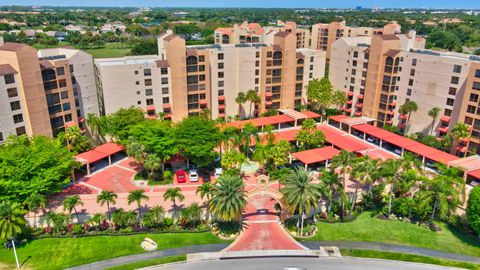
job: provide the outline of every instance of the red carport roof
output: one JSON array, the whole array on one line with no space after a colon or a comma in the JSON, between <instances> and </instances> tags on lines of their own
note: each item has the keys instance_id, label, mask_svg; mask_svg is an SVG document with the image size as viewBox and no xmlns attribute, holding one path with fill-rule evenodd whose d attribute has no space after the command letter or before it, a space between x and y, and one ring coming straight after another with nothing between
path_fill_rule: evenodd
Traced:
<instances>
[{"instance_id":1,"label":"red carport roof","mask_svg":"<svg viewBox=\"0 0 480 270\"><path fill-rule=\"evenodd\" d=\"M407 147L407 150L436 162L439 162L446 165L450 162L459 159L459 157L450 154L426 145L420 144L422 143L417 143L416 145Z\"/></svg>"},{"instance_id":2,"label":"red carport roof","mask_svg":"<svg viewBox=\"0 0 480 270\"><path fill-rule=\"evenodd\" d=\"M347 118L351 118L349 116L342 114L338 115L330 116L328 118L334 121L340 122L342 120Z\"/></svg>"},{"instance_id":3,"label":"red carport roof","mask_svg":"<svg viewBox=\"0 0 480 270\"><path fill-rule=\"evenodd\" d=\"M392 136L388 137L382 139L387 142L395 145L401 148L406 148L404 149L410 148L414 148L418 146L416 145L423 145L420 143L415 141L393 133L392 134L391 132Z\"/></svg>"},{"instance_id":4,"label":"red carport roof","mask_svg":"<svg viewBox=\"0 0 480 270\"><path fill-rule=\"evenodd\" d=\"M332 127L325 125L317 125L317 130L319 130L323 131L325 135L327 140L329 140L330 137L337 136L342 136L344 133Z\"/></svg>"},{"instance_id":5,"label":"red carport roof","mask_svg":"<svg viewBox=\"0 0 480 270\"><path fill-rule=\"evenodd\" d=\"M309 164L326 161L327 160L331 160L334 156L338 155L340 151L330 146L326 146L328 147L325 147L314 149L293 153L292 155L303 163L305 164Z\"/></svg>"},{"instance_id":6,"label":"red carport roof","mask_svg":"<svg viewBox=\"0 0 480 270\"><path fill-rule=\"evenodd\" d=\"M480 180L480 169L475 170L471 171L470 171L467 173L468 175Z\"/></svg>"},{"instance_id":7,"label":"red carport roof","mask_svg":"<svg viewBox=\"0 0 480 270\"><path fill-rule=\"evenodd\" d=\"M112 155L124 150L124 148L122 145L115 143L110 142L102 145L98 146L92 150L99 152L109 155Z\"/></svg>"},{"instance_id":8,"label":"red carport roof","mask_svg":"<svg viewBox=\"0 0 480 270\"><path fill-rule=\"evenodd\" d=\"M351 127L359 131L375 137L381 139L388 137L390 137L393 135L392 133L380 128L375 127L369 124L358 124L360 125L355 125Z\"/></svg>"},{"instance_id":9,"label":"red carport roof","mask_svg":"<svg viewBox=\"0 0 480 270\"><path fill-rule=\"evenodd\" d=\"M365 155L366 155L372 159L379 159L383 161L390 159L398 159L398 157L382 149L377 149L379 148L375 149L368 149L360 151L359 152L360 154Z\"/></svg>"},{"instance_id":10,"label":"red carport roof","mask_svg":"<svg viewBox=\"0 0 480 270\"><path fill-rule=\"evenodd\" d=\"M332 136L329 138L327 138L327 141L333 145L341 149L351 152L357 152L366 149L373 148L372 146L357 139L349 136Z\"/></svg>"},{"instance_id":11,"label":"red carport roof","mask_svg":"<svg viewBox=\"0 0 480 270\"><path fill-rule=\"evenodd\" d=\"M276 142L277 141L285 140L288 141L295 141L296 134L298 133L299 129L289 129L291 130L282 131L274 133Z\"/></svg>"},{"instance_id":12,"label":"red carport roof","mask_svg":"<svg viewBox=\"0 0 480 270\"><path fill-rule=\"evenodd\" d=\"M108 157L108 155L104 153L93 150L89 150L91 151L84 152L79 154L75 156L75 159L80 162L85 164L88 163L93 163L102 159Z\"/></svg>"},{"instance_id":13,"label":"red carport roof","mask_svg":"<svg viewBox=\"0 0 480 270\"><path fill-rule=\"evenodd\" d=\"M321 115L311 111L302 111L301 113L305 115L308 118L317 118L321 117Z\"/></svg>"}]
</instances>

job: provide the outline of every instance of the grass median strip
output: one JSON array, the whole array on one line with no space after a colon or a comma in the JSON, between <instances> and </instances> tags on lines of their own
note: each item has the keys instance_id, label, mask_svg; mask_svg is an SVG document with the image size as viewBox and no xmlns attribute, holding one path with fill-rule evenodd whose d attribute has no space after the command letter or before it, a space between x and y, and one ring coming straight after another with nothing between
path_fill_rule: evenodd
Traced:
<instances>
[{"instance_id":1,"label":"grass median strip","mask_svg":"<svg viewBox=\"0 0 480 270\"><path fill-rule=\"evenodd\" d=\"M376 258L381 259L403 261L410 262L423 263L444 266L476 270L480 270L480 265L471 263L452 261L448 260L416 255L399 253L388 252L368 250L361 250L341 249L340 251L343 256L359 257L368 258Z\"/></svg>"},{"instance_id":2,"label":"grass median strip","mask_svg":"<svg viewBox=\"0 0 480 270\"><path fill-rule=\"evenodd\" d=\"M109 268L104 269L106 270L132 270L144 267L152 266L162 264L172 263L175 262L186 261L186 255L180 255L176 256L172 256L159 258L148 260L118 266Z\"/></svg>"}]
</instances>

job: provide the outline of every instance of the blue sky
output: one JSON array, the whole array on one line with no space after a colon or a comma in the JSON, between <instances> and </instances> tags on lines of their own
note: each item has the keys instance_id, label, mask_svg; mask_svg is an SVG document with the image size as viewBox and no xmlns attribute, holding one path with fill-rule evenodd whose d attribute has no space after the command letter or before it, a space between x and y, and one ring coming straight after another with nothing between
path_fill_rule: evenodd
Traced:
<instances>
[{"instance_id":1,"label":"blue sky","mask_svg":"<svg viewBox=\"0 0 480 270\"><path fill-rule=\"evenodd\" d=\"M0 5L41 5L64 6L137 6L164 7L280 7L293 8L312 7L316 8L327 7L327 8L336 7L342 8L359 6L366 7L396 7L421 8L425 7L430 8L480 8L480 0L462 0L458 1L450 0L377 0L365 0L361 1L347 0L336 1L328 0L135 0L71 0L67 1L51 0L1 0Z\"/></svg>"}]
</instances>

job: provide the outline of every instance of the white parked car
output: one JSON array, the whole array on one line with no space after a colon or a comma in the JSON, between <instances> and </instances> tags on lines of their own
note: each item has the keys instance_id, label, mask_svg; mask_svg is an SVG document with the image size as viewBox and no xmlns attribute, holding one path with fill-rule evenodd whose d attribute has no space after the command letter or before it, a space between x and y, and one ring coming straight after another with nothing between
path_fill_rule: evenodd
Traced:
<instances>
[{"instance_id":1,"label":"white parked car","mask_svg":"<svg viewBox=\"0 0 480 270\"><path fill-rule=\"evenodd\" d=\"M223 171L223 169L221 168L215 168L214 177L216 179L217 179L222 175Z\"/></svg>"},{"instance_id":2,"label":"white parked car","mask_svg":"<svg viewBox=\"0 0 480 270\"><path fill-rule=\"evenodd\" d=\"M196 169L193 169L189 171L189 176L190 182L197 182L199 181L199 177L198 173Z\"/></svg>"}]
</instances>

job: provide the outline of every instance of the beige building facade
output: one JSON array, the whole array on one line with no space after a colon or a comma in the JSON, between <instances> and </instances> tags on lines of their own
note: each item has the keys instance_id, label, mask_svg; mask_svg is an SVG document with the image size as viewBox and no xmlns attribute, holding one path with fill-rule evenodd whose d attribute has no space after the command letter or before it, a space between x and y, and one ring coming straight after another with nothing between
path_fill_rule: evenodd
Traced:
<instances>
[{"instance_id":1,"label":"beige building facade","mask_svg":"<svg viewBox=\"0 0 480 270\"><path fill-rule=\"evenodd\" d=\"M153 118L160 113L166 118L178 121L190 115L197 115L207 110L211 113L212 118L222 118L238 115L243 118L256 115L268 110L294 108L306 103L306 85L310 80L322 78L325 71L325 52L316 50L296 48L296 36L293 32L277 32L273 37L273 44L250 44L191 46L186 46L183 39L171 33L167 33L158 38L159 56L128 57L113 59L95 59L97 78L103 94L103 105L105 114L113 113L121 108L136 106L144 109L147 115ZM261 100L259 104L244 103L239 105L236 101L238 93L253 90L259 95Z\"/></svg>"}]
</instances>

